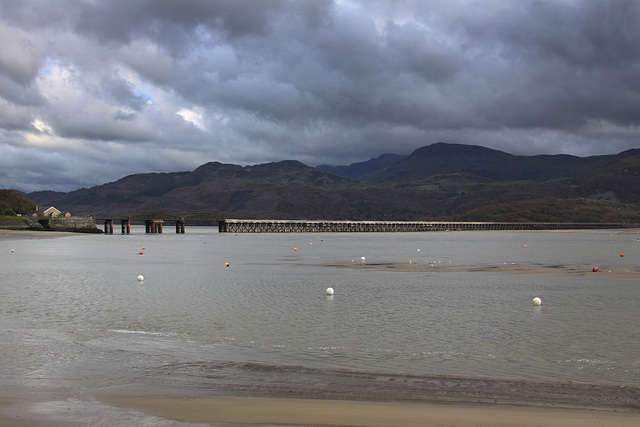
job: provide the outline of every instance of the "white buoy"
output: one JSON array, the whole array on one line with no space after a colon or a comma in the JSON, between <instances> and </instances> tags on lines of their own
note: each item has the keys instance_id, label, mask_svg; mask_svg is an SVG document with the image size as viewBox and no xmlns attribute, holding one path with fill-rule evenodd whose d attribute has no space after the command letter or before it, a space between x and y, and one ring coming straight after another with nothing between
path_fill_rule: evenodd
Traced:
<instances>
[{"instance_id":1,"label":"white buoy","mask_svg":"<svg viewBox=\"0 0 640 427\"><path fill-rule=\"evenodd\" d=\"M334 289L330 287L328 289L327 287L326 294L329 296L333 296L334 292Z\"/></svg>"},{"instance_id":2,"label":"white buoy","mask_svg":"<svg viewBox=\"0 0 640 427\"><path fill-rule=\"evenodd\" d=\"M139 281L144 281L144 276L140 275L137 277L138 282Z\"/></svg>"},{"instance_id":3,"label":"white buoy","mask_svg":"<svg viewBox=\"0 0 640 427\"><path fill-rule=\"evenodd\" d=\"M541 303L541 299L537 297L536 296L533 300L533 305L535 306L539 306L543 303Z\"/></svg>"},{"instance_id":4,"label":"white buoy","mask_svg":"<svg viewBox=\"0 0 640 427\"><path fill-rule=\"evenodd\" d=\"M366 258L363 256L361 257L361 261L365 261Z\"/></svg>"}]
</instances>

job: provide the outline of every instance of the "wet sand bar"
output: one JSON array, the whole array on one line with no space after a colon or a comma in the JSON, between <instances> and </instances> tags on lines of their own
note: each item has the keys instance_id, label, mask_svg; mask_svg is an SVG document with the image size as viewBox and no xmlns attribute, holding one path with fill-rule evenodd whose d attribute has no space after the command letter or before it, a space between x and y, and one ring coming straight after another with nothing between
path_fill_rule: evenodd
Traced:
<instances>
[{"instance_id":1,"label":"wet sand bar","mask_svg":"<svg viewBox=\"0 0 640 427\"><path fill-rule=\"evenodd\" d=\"M174 384L167 388L169 381L155 380L165 384L164 390L153 393L148 386L134 385L97 390L86 396L116 407L130 408L167 419L175 419L188 422L227 423L234 425L266 425L399 426L445 425L450 426L603 426L631 426L640 423L640 388L618 384L592 384L575 381L539 381L528 379L486 378L443 375L417 375L332 369L318 370L295 366L276 366L257 363L227 362L211 362L198 366L208 379L194 379L176 365L171 372Z\"/></svg>"},{"instance_id":2,"label":"wet sand bar","mask_svg":"<svg viewBox=\"0 0 640 427\"><path fill-rule=\"evenodd\" d=\"M105 397L103 402L116 406L135 409L164 418L196 423L222 423L235 426L264 424L274 426L305 425L379 427L396 426L400 427L419 426L490 426L494 427L529 426L545 427L554 426L572 426L591 427L612 426L636 426L640 421L640 414L619 412L552 408L546 407L522 407L499 405L470 405L422 404L379 402L290 399L254 398L184 398L160 396L122 396Z\"/></svg>"}]
</instances>

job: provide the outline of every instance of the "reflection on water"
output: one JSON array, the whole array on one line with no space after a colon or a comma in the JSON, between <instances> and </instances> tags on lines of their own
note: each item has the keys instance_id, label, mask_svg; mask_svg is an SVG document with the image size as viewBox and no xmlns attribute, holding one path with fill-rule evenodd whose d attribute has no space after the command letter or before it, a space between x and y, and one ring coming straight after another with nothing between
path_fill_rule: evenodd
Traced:
<instances>
[{"instance_id":1,"label":"reflection on water","mask_svg":"<svg viewBox=\"0 0 640 427\"><path fill-rule=\"evenodd\" d=\"M280 364L422 374L451 374L469 376L556 379L640 384L640 327L638 279L607 276L607 268L636 268L640 245L635 234L600 231L541 233L502 232L245 235L218 234L215 229L191 227L186 234L144 235L144 230L134 229L135 236L82 235L62 238L0 241L2 264L0 314L3 330L45 336L40 346L56 345L64 353L61 337L82 346L114 350L113 357L104 356L98 365L116 367L122 350L186 361L255 361ZM409 263L422 266L461 265L498 266L507 263L545 265L599 265L600 274L506 274L495 271L404 271L329 267L324 264L358 264L363 263ZM13 363L35 375L43 362L26 358ZM533 307L532 298L541 297L543 306ZM326 296L327 286L335 289L335 296ZM140 273L146 280L137 282Z\"/></svg>"}]
</instances>

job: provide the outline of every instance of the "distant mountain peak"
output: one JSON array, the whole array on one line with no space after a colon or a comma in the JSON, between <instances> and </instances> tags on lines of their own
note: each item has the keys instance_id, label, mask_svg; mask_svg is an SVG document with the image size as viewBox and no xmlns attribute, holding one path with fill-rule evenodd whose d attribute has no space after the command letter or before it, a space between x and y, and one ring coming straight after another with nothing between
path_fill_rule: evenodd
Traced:
<instances>
[{"instance_id":1,"label":"distant mountain peak","mask_svg":"<svg viewBox=\"0 0 640 427\"><path fill-rule=\"evenodd\" d=\"M390 153L385 153L375 158L362 162L351 163L349 166L318 165L317 168L327 172L354 179L367 175L391 166L407 156Z\"/></svg>"},{"instance_id":2,"label":"distant mountain peak","mask_svg":"<svg viewBox=\"0 0 640 427\"><path fill-rule=\"evenodd\" d=\"M202 177L228 177L233 178L246 173L242 166L230 164L225 164L218 162L208 162L208 163L201 165L192 172L195 174Z\"/></svg>"},{"instance_id":3,"label":"distant mountain peak","mask_svg":"<svg viewBox=\"0 0 640 427\"><path fill-rule=\"evenodd\" d=\"M273 162L255 165L245 167L249 170L254 169L261 169L284 170L291 170L314 169L296 160L282 160L284 161Z\"/></svg>"},{"instance_id":4,"label":"distant mountain peak","mask_svg":"<svg viewBox=\"0 0 640 427\"><path fill-rule=\"evenodd\" d=\"M413 151L409 156L442 155L464 155L468 156L489 155L504 156L513 157L513 155L502 151L481 146L464 144L438 142L433 144L421 147Z\"/></svg>"}]
</instances>

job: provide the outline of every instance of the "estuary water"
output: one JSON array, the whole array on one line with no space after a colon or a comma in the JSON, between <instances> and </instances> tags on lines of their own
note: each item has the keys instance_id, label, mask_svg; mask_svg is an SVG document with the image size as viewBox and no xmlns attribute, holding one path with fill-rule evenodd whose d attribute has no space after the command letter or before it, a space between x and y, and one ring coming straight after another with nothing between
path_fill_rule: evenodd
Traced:
<instances>
[{"instance_id":1,"label":"estuary water","mask_svg":"<svg viewBox=\"0 0 640 427\"><path fill-rule=\"evenodd\" d=\"M77 393L88 389L156 381L160 390L173 377L197 383L212 374L202 367L209 363L254 362L271 366L295 366L313 370L334 369L426 375L443 375L640 385L640 278L640 242L635 231L366 233L290 234L219 234L214 227L188 227L184 235L170 233L151 235L134 226L131 235L77 235L62 237L54 233L41 238L0 239L1 272L0 279L0 379L15 394L27 395L47 391ZM529 272L509 272L508 266L528 265ZM534 296L542 299L541 307L531 304ZM333 297L325 294L328 287L335 289ZM237 381L252 381L249 374Z\"/></svg>"}]
</instances>

